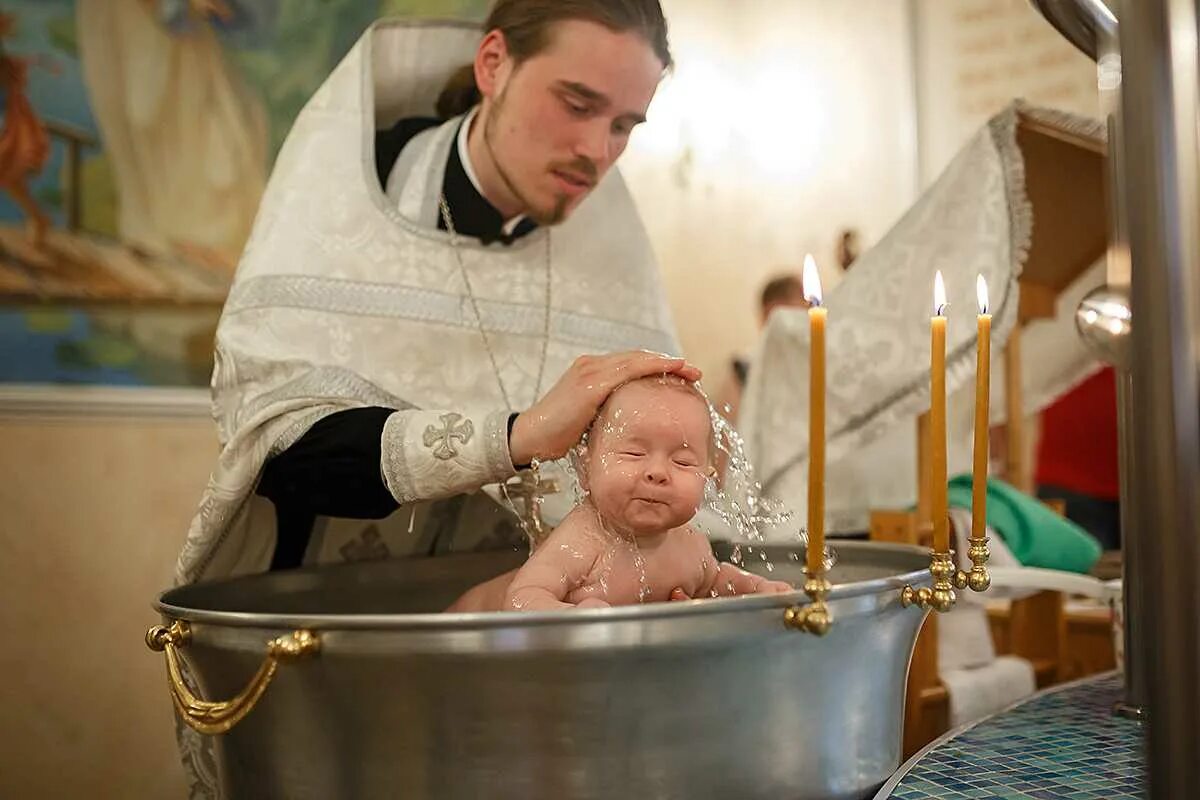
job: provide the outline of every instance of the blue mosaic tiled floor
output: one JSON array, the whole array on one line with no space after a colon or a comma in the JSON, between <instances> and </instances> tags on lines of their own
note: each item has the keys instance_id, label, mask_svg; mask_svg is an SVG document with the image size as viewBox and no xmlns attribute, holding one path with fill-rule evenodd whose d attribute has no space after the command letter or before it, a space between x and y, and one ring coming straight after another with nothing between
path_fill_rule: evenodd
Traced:
<instances>
[{"instance_id":1,"label":"blue mosaic tiled floor","mask_svg":"<svg viewBox=\"0 0 1200 800\"><path fill-rule=\"evenodd\" d=\"M1011 710L995 715L936 745L910 763L894 785L891 780L876 798L896 800L1142 800L1144 789L1144 764L1141 727L1136 722L1112 716L1112 706L1122 695L1121 677L1110 674L1035 696Z\"/></svg>"}]
</instances>

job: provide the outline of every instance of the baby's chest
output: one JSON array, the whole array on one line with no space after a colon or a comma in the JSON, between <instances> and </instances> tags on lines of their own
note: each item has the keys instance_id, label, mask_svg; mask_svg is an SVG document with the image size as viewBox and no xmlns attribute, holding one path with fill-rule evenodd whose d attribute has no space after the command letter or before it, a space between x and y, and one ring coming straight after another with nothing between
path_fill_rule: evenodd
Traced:
<instances>
[{"instance_id":1,"label":"baby's chest","mask_svg":"<svg viewBox=\"0 0 1200 800\"><path fill-rule=\"evenodd\" d=\"M680 588L692 595L704 579L704 565L702 559L692 556L678 548L646 553L628 551L605 554L599 559L580 588L586 592L585 596L597 596L613 604L665 601L673 589Z\"/></svg>"}]
</instances>

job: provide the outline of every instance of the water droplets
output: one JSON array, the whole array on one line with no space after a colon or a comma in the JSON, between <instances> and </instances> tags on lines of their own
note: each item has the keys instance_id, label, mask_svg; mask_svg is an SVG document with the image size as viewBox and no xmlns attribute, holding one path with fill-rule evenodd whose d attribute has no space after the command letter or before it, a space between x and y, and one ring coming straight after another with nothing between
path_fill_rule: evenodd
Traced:
<instances>
[{"instance_id":1,"label":"water droplets","mask_svg":"<svg viewBox=\"0 0 1200 800\"><path fill-rule=\"evenodd\" d=\"M785 524L792 516L778 501L763 497L763 487L756 479L754 470L746 454L744 441L733 425L710 404L709 408L713 434L712 440L717 450L723 454L727 465L724 484L720 486L714 479L707 482L705 493L705 504L727 525L732 529L739 543L735 543L731 562L740 567L744 565L744 556L755 552L752 546L742 547L741 542L766 544L764 530ZM770 572L773 568L765 550L759 549L759 556ZM806 545L808 536L801 531L796 531L797 544Z\"/></svg>"}]
</instances>

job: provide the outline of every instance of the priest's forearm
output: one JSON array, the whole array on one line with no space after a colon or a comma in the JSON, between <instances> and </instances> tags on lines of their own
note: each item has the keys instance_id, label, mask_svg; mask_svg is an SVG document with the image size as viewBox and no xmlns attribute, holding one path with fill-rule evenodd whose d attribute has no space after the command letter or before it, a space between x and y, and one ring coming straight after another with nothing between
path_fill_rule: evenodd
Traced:
<instances>
[{"instance_id":1,"label":"priest's forearm","mask_svg":"<svg viewBox=\"0 0 1200 800\"><path fill-rule=\"evenodd\" d=\"M345 410L328 416L315 423L298 441L266 463L256 492L271 500L279 510L285 509L291 514L304 512L326 516L365 519L384 518L399 507L380 476L381 434L394 409L378 407Z\"/></svg>"},{"instance_id":2,"label":"priest's forearm","mask_svg":"<svg viewBox=\"0 0 1200 800\"><path fill-rule=\"evenodd\" d=\"M505 480L515 474L509 447L509 411L482 412L439 410L406 410L396 412L389 416L382 430L380 470L384 482L394 499L402 505L423 500L432 500L478 490L484 485Z\"/></svg>"},{"instance_id":3,"label":"priest's forearm","mask_svg":"<svg viewBox=\"0 0 1200 800\"><path fill-rule=\"evenodd\" d=\"M340 411L319 421L289 449L267 462L257 492L273 501L278 508L302 509L318 515L365 519L386 517L403 504L477 491L482 485L506 479L515 473L508 450L509 414L505 412L484 413L406 410L375 407Z\"/></svg>"}]
</instances>

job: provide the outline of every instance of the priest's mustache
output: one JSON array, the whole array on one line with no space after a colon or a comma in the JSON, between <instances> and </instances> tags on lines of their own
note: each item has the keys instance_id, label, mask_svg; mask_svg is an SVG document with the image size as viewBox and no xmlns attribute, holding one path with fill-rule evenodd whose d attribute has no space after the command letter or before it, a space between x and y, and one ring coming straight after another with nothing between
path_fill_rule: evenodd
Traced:
<instances>
[{"instance_id":1,"label":"priest's mustache","mask_svg":"<svg viewBox=\"0 0 1200 800\"><path fill-rule=\"evenodd\" d=\"M570 162L562 164L552 164L550 168L554 171L565 172L586 179L588 183L595 184L598 179L598 169L594 162L584 156L580 156Z\"/></svg>"}]
</instances>

